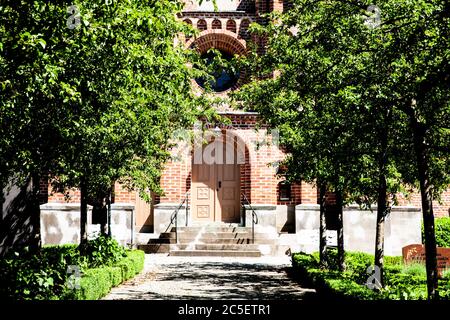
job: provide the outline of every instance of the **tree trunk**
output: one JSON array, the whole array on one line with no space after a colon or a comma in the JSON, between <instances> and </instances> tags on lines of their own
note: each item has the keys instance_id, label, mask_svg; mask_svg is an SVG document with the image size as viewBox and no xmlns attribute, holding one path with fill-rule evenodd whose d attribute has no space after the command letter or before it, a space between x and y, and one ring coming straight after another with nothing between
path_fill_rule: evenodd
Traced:
<instances>
[{"instance_id":1,"label":"tree trunk","mask_svg":"<svg viewBox=\"0 0 450 320\"><path fill-rule=\"evenodd\" d=\"M430 176L428 164L427 148L425 142L425 128L418 122L414 112L410 116L411 127L413 134L414 143L420 187L423 216L425 240L426 264L428 300L435 300L439 299L438 292L438 281L437 258L437 254L435 232L433 208L432 203L432 185L430 181ZM413 100L413 105L416 103Z\"/></svg>"},{"instance_id":2,"label":"tree trunk","mask_svg":"<svg viewBox=\"0 0 450 320\"><path fill-rule=\"evenodd\" d=\"M102 219L101 226L100 224L101 235L103 236L107 236L108 234L108 230L107 215L107 210L103 210L105 209L103 206L102 210L102 214L105 216Z\"/></svg>"},{"instance_id":3,"label":"tree trunk","mask_svg":"<svg viewBox=\"0 0 450 320\"><path fill-rule=\"evenodd\" d=\"M87 222L87 189L86 182L83 177L80 186L80 248L84 249L84 248L87 244L88 239L87 232L88 223Z\"/></svg>"},{"instance_id":4,"label":"tree trunk","mask_svg":"<svg viewBox=\"0 0 450 320\"><path fill-rule=\"evenodd\" d=\"M327 267L327 258L326 254L327 246L327 240L326 209L325 197L326 193L326 183L319 183L320 191L320 220L319 239L320 239L319 243L320 263L322 267Z\"/></svg>"},{"instance_id":5,"label":"tree trunk","mask_svg":"<svg viewBox=\"0 0 450 320\"><path fill-rule=\"evenodd\" d=\"M336 203L338 219L337 239L338 253L338 266L340 271L344 271L345 267L345 260L344 241L343 218L343 203L342 192L337 190L336 195Z\"/></svg>"},{"instance_id":6,"label":"tree trunk","mask_svg":"<svg viewBox=\"0 0 450 320\"><path fill-rule=\"evenodd\" d=\"M111 209L112 195L112 191L111 188L108 194L107 212L107 228L108 232L107 234L110 239L112 237L111 222Z\"/></svg>"},{"instance_id":7,"label":"tree trunk","mask_svg":"<svg viewBox=\"0 0 450 320\"><path fill-rule=\"evenodd\" d=\"M388 131L386 127L385 130L381 130L380 135L381 152L379 160L379 174L377 208L376 233L375 254L374 265L379 268L380 273L379 285L384 288L384 250L385 220L388 213L387 196L387 183L386 179L387 159L388 135ZM385 119L388 121L389 115L389 111Z\"/></svg>"},{"instance_id":8,"label":"tree trunk","mask_svg":"<svg viewBox=\"0 0 450 320\"><path fill-rule=\"evenodd\" d=\"M380 177L378 191L377 210L376 233L375 256L374 262L375 266L379 268L380 272L379 286L384 287L384 248L385 220L387 213L387 203L386 199L387 195L387 191L386 178L384 174L380 174Z\"/></svg>"},{"instance_id":9,"label":"tree trunk","mask_svg":"<svg viewBox=\"0 0 450 320\"><path fill-rule=\"evenodd\" d=\"M33 173L31 181L32 188L31 201L31 208L30 212L31 212L30 222L33 228L32 235L30 241L30 251L33 253L37 253L41 248L41 240L40 217L40 201L39 197L40 193L40 175L37 173Z\"/></svg>"}]
</instances>

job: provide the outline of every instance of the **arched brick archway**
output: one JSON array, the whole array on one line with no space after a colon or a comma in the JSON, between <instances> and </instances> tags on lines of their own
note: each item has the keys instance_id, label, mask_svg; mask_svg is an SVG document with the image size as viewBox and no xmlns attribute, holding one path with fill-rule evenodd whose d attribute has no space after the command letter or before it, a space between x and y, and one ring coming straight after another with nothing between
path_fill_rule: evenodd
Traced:
<instances>
[{"instance_id":1,"label":"arched brick archway","mask_svg":"<svg viewBox=\"0 0 450 320\"><path fill-rule=\"evenodd\" d=\"M189 40L186 44L186 47L195 48L201 53L206 53L209 49L214 48L221 50L230 54L244 55L247 53L246 42L243 40L237 39L235 34L229 31L221 30L207 30L209 31L202 32L198 38Z\"/></svg>"}]
</instances>

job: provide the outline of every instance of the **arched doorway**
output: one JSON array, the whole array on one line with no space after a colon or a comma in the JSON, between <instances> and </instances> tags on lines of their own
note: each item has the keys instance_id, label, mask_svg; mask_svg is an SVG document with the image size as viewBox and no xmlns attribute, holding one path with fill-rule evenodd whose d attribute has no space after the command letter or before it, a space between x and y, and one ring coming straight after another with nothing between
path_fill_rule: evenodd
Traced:
<instances>
[{"instance_id":1,"label":"arched doorway","mask_svg":"<svg viewBox=\"0 0 450 320\"><path fill-rule=\"evenodd\" d=\"M192 167L191 202L191 216L193 221L202 221L206 222L219 221L233 223L240 222L240 166L243 164L242 143L238 138L229 131L220 130L206 138L207 144L197 144L194 148L194 153Z\"/></svg>"}]
</instances>

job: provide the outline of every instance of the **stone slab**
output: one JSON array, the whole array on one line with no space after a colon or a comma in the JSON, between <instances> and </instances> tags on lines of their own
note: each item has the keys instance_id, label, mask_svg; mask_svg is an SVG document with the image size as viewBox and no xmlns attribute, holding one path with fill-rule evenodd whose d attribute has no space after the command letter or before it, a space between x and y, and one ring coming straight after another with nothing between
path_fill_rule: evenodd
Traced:
<instances>
[{"instance_id":1,"label":"stone slab","mask_svg":"<svg viewBox=\"0 0 450 320\"><path fill-rule=\"evenodd\" d=\"M407 264L416 263L425 264L426 258L425 246L421 244L412 244L402 248L402 254L404 263ZM440 277L442 276L444 271L450 268L450 248L445 248L437 247L437 257L438 273Z\"/></svg>"}]
</instances>

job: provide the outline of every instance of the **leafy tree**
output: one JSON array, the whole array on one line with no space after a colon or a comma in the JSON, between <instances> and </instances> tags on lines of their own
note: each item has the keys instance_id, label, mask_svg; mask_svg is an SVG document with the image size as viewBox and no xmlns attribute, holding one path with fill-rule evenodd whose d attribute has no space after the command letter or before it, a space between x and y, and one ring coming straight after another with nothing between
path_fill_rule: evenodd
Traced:
<instances>
[{"instance_id":1,"label":"leafy tree","mask_svg":"<svg viewBox=\"0 0 450 320\"><path fill-rule=\"evenodd\" d=\"M388 40L380 51L379 62L390 66L390 74L383 91L395 105L406 117L410 138L408 151L413 150L414 170L406 170L402 172L407 182L419 187L421 193L423 217L424 221L428 295L432 299L438 297L437 287L438 285L437 276L436 246L432 200L438 198L443 189L449 187L450 177L450 161L448 145L450 134L448 126L450 114L450 67L448 61L450 53L450 45L448 41L450 37L450 4L446 1L423 1L407 2L399 4L393 1L387 1L381 9L385 11Z\"/></svg>"},{"instance_id":2,"label":"leafy tree","mask_svg":"<svg viewBox=\"0 0 450 320\"><path fill-rule=\"evenodd\" d=\"M415 2L379 1L382 21L371 21L367 16L368 2L310 1L295 0L293 9L265 27L257 26L253 30L268 35L269 41L266 56L253 56L247 62L254 61L256 82L247 86L236 97L261 113L265 121L281 129L282 141L290 155L286 161L291 176L310 181L324 181L348 199L369 205L377 201L377 236L375 264L383 268L383 238L384 220L403 185L420 186L426 234L428 289L430 298L435 297L437 288L436 253L433 225L432 201L449 182L448 131L449 105L448 38L449 24L447 3L440 1L419 1ZM257 81L275 69L281 70L279 78ZM294 37L289 31L294 25L298 31Z\"/></svg>"},{"instance_id":3,"label":"leafy tree","mask_svg":"<svg viewBox=\"0 0 450 320\"><path fill-rule=\"evenodd\" d=\"M99 0L51 3L43 1L26 2L7 1L0 8L1 13L0 63L2 70L0 77L2 92L2 137L1 146L2 176L9 176L13 173L26 176L33 172L51 177L54 188L61 190L77 187L81 190L81 242L86 244L87 200L90 195L107 191L115 180L119 180L131 189L160 191L158 181L164 162L168 159L169 139L175 128L191 125L202 112L202 98L196 99L191 92L190 80L202 72L188 67L189 62L198 60L196 55L175 43L174 39L181 33L192 33L191 29L176 18L175 14L182 9L181 1L142 1L120 0L106 2Z\"/></svg>"}]
</instances>

